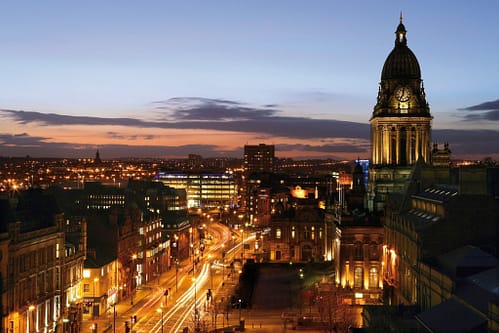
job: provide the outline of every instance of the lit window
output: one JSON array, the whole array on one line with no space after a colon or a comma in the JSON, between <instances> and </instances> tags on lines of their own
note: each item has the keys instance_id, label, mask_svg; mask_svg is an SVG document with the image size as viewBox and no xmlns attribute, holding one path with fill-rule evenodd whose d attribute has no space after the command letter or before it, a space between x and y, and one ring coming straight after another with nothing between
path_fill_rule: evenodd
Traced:
<instances>
[{"instance_id":1,"label":"lit window","mask_svg":"<svg viewBox=\"0 0 499 333\"><path fill-rule=\"evenodd\" d=\"M369 272L369 287L372 288L376 288L378 284L378 273L377 268L373 267L372 267Z\"/></svg>"},{"instance_id":2,"label":"lit window","mask_svg":"<svg viewBox=\"0 0 499 333\"><path fill-rule=\"evenodd\" d=\"M281 239L281 230L282 229L278 228L276 230L276 239Z\"/></svg>"},{"instance_id":3,"label":"lit window","mask_svg":"<svg viewBox=\"0 0 499 333\"><path fill-rule=\"evenodd\" d=\"M362 268L358 267L356 267L354 271L354 287L357 288L362 288L363 271Z\"/></svg>"}]
</instances>

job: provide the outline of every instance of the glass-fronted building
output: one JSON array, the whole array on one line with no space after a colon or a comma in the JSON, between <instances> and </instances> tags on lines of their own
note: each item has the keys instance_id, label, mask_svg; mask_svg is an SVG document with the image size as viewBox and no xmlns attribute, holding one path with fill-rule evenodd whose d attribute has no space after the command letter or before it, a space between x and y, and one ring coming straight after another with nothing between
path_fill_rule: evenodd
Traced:
<instances>
[{"instance_id":1,"label":"glass-fronted building","mask_svg":"<svg viewBox=\"0 0 499 333\"><path fill-rule=\"evenodd\" d=\"M183 189L186 191L188 208L194 208L213 209L230 207L234 207L237 202L237 185L232 173L209 173L205 172L201 173L189 172L161 172L156 175L155 180L175 189Z\"/></svg>"}]
</instances>

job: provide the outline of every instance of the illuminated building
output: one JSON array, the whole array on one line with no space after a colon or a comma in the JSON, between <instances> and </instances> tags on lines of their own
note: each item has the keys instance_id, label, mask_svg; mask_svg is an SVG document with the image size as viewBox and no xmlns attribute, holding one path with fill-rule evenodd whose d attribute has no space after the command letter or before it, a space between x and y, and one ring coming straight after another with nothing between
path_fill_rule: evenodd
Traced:
<instances>
[{"instance_id":1,"label":"illuminated building","mask_svg":"<svg viewBox=\"0 0 499 333\"><path fill-rule=\"evenodd\" d=\"M395 46L387 58L383 67L376 104L370 121L371 125L371 139L372 149L370 177L370 187L369 209L376 211L382 210L387 193L400 193L404 190L405 182L417 160L422 158L426 163L430 162L431 123L432 119L429 106L426 99L419 63L413 52L407 47L406 30L401 17L396 32Z\"/></svg>"},{"instance_id":2,"label":"illuminated building","mask_svg":"<svg viewBox=\"0 0 499 333\"><path fill-rule=\"evenodd\" d=\"M252 205L254 205L253 199L256 199L252 195L255 189L254 184L249 184L259 179L259 176L255 176L255 174L263 175L268 174L272 174L275 170L275 149L274 145L259 144L259 145L244 145L243 167L242 184L243 188L241 194L241 201L240 203L243 208L247 210L245 219L251 223L252 223Z\"/></svg>"},{"instance_id":3,"label":"illuminated building","mask_svg":"<svg viewBox=\"0 0 499 333\"><path fill-rule=\"evenodd\" d=\"M43 194L41 190L30 190L19 193L9 205L3 200L1 214L5 219L2 224L6 229L2 229L2 239L8 239L8 246L2 241L2 276L7 276L8 280L2 280L2 301L2 328L11 333L52 331L61 330L65 321L70 321L72 332L76 332L79 326L79 311L78 304L80 297L79 288L82 277L84 253L80 244L74 244L66 243L64 216L52 196ZM6 272L4 263L8 262Z\"/></svg>"},{"instance_id":4,"label":"illuminated building","mask_svg":"<svg viewBox=\"0 0 499 333\"><path fill-rule=\"evenodd\" d=\"M264 250L268 253L268 260L278 262L307 262L312 261L319 262L324 261L324 240L326 236L325 232L324 215L321 209L318 208L317 200L299 199L293 199L293 205L286 210L274 215L270 224L270 229L269 233L263 241Z\"/></svg>"},{"instance_id":5,"label":"illuminated building","mask_svg":"<svg viewBox=\"0 0 499 333\"><path fill-rule=\"evenodd\" d=\"M85 202L85 208L91 210L106 210L112 207L125 207L126 199L125 190L121 188L117 188L113 186L105 186L98 182L86 182L84 192L86 193Z\"/></svg>"},{"instance_id":6,"label":"illuminated building","mask_svg":"<svg viewBox=\"0 0 499 333\"><path fill-rule=\"evenodd\" d=\"M366 216L342 216L341 223L338 227L341 235L340 244L340 255L336 282L344 288L348 289L350 293L344 293L345 298L350 300L351 304L379 304L382 297L382 260L384 232L382 225L374 219L370 219Z\"/></svg>"},{"instance_id":7,"label":"illuminated building","mask_svg":"<svg viewBox=\"0 0 499 333\"><path fill-rule=\"evenodd\" d=\"M188 208L216 209L235 206L237 198L237 187L235 179L231 173L199 173L193 172L177 173L161 172L155 176L155 180L175 189L182 189L186 191Z\"/></svg>"},{"instance_id":8,"label":"illuminated building","mask_svg":"<svg viewBox=\"0 0 499 333\"><path fill-rule=\"evenodd\" d=\"M245 173L249 174L253 172L273 172L275 164L275 149L274 145L258 144L260 145L244 145L244 152L243 165Z\"/></svg>"}]
</instances>

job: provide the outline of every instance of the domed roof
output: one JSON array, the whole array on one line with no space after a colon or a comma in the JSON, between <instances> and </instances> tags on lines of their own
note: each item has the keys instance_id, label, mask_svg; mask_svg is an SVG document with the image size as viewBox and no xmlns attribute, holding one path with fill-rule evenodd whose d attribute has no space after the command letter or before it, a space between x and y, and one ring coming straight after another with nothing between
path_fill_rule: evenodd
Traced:
<instances>
[{"instance_id":1,"label":"domed roof","mask_svg":"<svg viewBox=\"0 0 499 333\"><path fill-rule=\"evenodd\" d=\"M400 23L397 28L396 34L395 47L388 56L383 66L381 78L382 80L389 79L421 79L421 74L420 67L417 59L413 52L407 47L406 32L405 27L402 23L402 17Z\"/></svg>"}]
</instances>

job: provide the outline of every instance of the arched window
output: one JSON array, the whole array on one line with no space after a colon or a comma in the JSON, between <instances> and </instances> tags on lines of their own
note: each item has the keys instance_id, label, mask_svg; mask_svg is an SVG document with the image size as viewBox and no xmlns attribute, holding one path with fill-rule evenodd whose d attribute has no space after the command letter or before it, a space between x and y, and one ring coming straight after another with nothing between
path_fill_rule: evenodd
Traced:
<instances>
[{"instance_id":1,"label":"arched window","mask_svg":"<svg viewBox=\"0 0 499 333\"><path fill-rule=\"evenodd\" d=\"M378 286L378 272L377 268L373 267L369 270L369 288L377 288Z\"/></svg>"},{"instance_id":2,"label":"arched window","mask_svg":"<svg viewBox=\"0 0 499 333\"><path fill-rule=\"evenodd\" d=\"M354 271L354 287L359 289L362 288L363 276L363 269L360 267L356 267Z\"/></svg>"},{"instance_id":3,"label":"arched window","mask_svg":"<svg viewBox=\"0 0 499 333\"><path fill-rule=\"evenodd\" d=\"M303 234L303 238L304 240L308 240L310 237L310 232L307 227L306 225L304 228Z\"/></svg>"}]
</instances>

